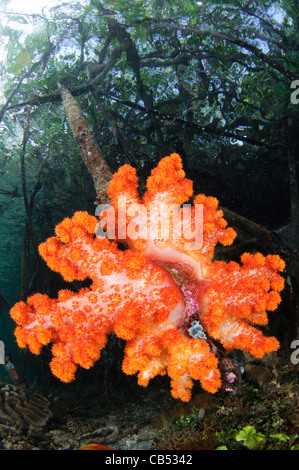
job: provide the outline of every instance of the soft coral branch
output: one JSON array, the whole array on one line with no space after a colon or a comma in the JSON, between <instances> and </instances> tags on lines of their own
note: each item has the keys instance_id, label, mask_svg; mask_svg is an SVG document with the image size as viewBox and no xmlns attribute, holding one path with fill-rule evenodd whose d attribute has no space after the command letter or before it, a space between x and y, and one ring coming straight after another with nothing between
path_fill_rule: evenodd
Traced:
<instances>
[{"instance_id":1,"label":"soft coral branch","mask_svg":"<svg viewBox=\"0 0 299 470\"><path fill-rule=\"evenodd\" d=\"M240 264L234 262L212 261L216 243L231 244L237 234L228 227L215 198L197 195L192 206L179 207L192 196L192 182L185 178L180 157L175 153L161 161L148 180L147 189L142 199L138 193L136 171L128 165L121 168L111 180L108 193L113 205L101 219L102 228L115 227L121 217L126 222L123 241L128 242L129 250L120 251L116 243L95 235L98 231L98 220L85 212L77 212L72 219L65 219L56 228L56 235L40 245L39 252L51 269L58 272L68 281L91 279L91 286L76 293L66 290L60 291L56 300L36 293L25 302L18 302L10 312L17 325L15 333L20 348L28 346L33 353L38 354L44 344L53 343L51 368L53 373L65 382L73 381L77 367L90 368L99 357L109 334L113 333L127 341L122 370L128 374L138 373L138 384L145 386L156 375L169 374L173 396L186 401L190 399L193 380L200 380L203 388L212 393L216 392L221 384L218 360L209 345L212 340L220 341L228 351L237 348L259 357L277 349L280 345L276 339L266 337L254 325L267 325L267 311L275 310L280 301L279 293L283 287L283 278L277 273L284 269L284 262L276 255L243 254ZM151 229L153 221L159 229L155 237L142 237L142 230L133 238L129 237L130 226L134 221L140 227ZM192 250L192 236L196 238L199 227L201 231L201 244ZM203 217L198 228L196 205L201 206ZM183 230L181 238L173 238L178 222ZM160 236L166 223L170 225L168 237ZM168 213L169 206L175 209Z\"/></svg>"}]
</instances>

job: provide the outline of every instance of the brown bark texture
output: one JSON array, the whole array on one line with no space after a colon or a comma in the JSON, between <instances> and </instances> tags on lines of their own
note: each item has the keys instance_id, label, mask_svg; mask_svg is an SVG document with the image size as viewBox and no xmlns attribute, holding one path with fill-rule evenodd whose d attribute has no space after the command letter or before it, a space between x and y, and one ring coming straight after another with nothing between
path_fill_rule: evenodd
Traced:
<instances>
[{"instance_id":1,"label":"brown bark texture","mask_svg":"<svg viewBox=\"0 0 299 470\"><path fill-rule=\"evenodd\" d=\"M95 139L88 123L84 116L82 111L79 105L67 88L60 84L58 84L62 100L63 107L67 117L74 136L78 144L82 158L87 168L93 179L95 189L97 194L95 204L102 204L108 202L109 199L106 193L110 179L112 178L112 173L104 158L102 153Z\"/></svg>"}]
</instances>

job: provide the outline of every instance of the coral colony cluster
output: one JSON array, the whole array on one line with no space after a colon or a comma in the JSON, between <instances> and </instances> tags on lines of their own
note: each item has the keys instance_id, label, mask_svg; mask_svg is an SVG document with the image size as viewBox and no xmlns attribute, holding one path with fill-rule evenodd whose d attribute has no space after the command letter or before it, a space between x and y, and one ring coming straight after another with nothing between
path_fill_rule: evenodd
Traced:
<instances>
[{"instance_id":1,"label":"coral colony cluster","mask_svg":"<svg viewBox=\"0 0 299 470\"><path fill-rule=\"evenodd\" d=\"M91 279L91 286L76 292L61 289L56 300L37 293L24 302L17 303L9 313L18 325L14 333L21 349L28 346L32 353L39 354L43 345L53 343L52 350L53 358L50 364L52 372L64 382L72 382L78 365L87 369L97 362L111 332L126 341L122 369L127 374L138 374L138 383L145 387L153 377L167 373L170 378L173 397L186 401L190 399L193 380L199 380L204 390L214 393L221 387L221 376L218 366L218 359L210 346L217 341L228 351L240 349L258 358L278 349L280 343L273 337L266 337L254 325L267 325L267 311L274 311L281 300L279 294L285 282L278 272L285 268L280 256L244 253L241 258L242 264L212 260L216 244L231 245L236 235L235 231L228 227L221 210L217 210L218 200L201 194L194 198L193 205L184 204L193 194L192 181L186 179L179 154L172 154L160 161L147 181L147 189L142 199L139 197L136 170L129 165L125 165L113 176L108 191L112 205L100 208L100 219L79 211L56 226L56 235L40 245L39 252L51 269L60 273L66 281ZM118 242L126 242L128 249L120 251Z\"/></svg>"}]
</instances>

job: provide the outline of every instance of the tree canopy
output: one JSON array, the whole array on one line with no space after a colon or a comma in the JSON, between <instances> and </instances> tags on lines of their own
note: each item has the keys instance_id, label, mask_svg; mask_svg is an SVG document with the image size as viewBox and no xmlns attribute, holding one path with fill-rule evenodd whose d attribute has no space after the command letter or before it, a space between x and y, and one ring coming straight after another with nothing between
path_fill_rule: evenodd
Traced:
<instances>
[{"instance_id":1,"label":"tree canopy","mask_svg":"<svg viewBox=\"0 0 299 470\"><path fill-rule=\"evenodd\" d=\"M290 98L298 86L299 9L297 0L280 0L274 2L263 0L198 1L192 0L85 0L80 2L62 2L37 14L21 14L10 11L9 2L3 2L0 20L2 60L1 66L0 151L0 211L11 221L17 214L20 219L24 200L26 216L17 226L17 239L26 230L33 246L40 239L51 233L54 224L70 211L92 206L95 196L91 179L85 168L62 107L58 83L67 88L78 101L111 170L115 171L121 164L131 162L145 176L160 158L176 150L182 157L187 174L195 181L195 190L218 196L223 205L243 216L285 235L284 241L293 249L298 249L299 202L296 167L298 163L298 128L299 104ZM13 205L14 215L8 216L8 205ZM283 225L291 230L279 232Z\"/></svg>"}]
</instances>

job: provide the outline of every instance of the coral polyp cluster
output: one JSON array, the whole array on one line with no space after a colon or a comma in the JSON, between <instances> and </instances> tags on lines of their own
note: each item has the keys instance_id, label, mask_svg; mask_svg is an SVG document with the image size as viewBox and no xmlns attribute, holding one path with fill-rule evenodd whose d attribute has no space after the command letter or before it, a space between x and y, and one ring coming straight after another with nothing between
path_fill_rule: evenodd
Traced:
<instances>
[{"instance_id":1,"label":"coral polyp cluster","mask_svg":"<svg viewBox=\"0 0 299 470\"><path fill-rule=\"evenodd\" d=\"M252 325L267 325L267 311L275 310L280 301L279 293L283 287L283 279L277 272L284 270L284 263L277 255L243 254L240 264L234 262L212 261L216 243L231 244L236 236L234 230L226 226L222 211L217 210L218 202L215 198L198 195L191 205L181 206L193 195L192 182L185 177L180 158L176 153L164 158L153 171L147 182L147 190L141 200L138 191L138 183L135 170L129 165L122 166L111 181L108 192L112 206L101 214L100 221L86 212L79 212L61 222L56 228L56 235L40 245L39 252L52 270L60 273L66 281L91 279L91 285L76 292L64 289L59 292L56 300L45 295L36 294L14 306L10 313L17 324L15 334L19 347L28 347L32 353L39 354L44 345L52 343L53 358L50 364L53 374L65 382L73 381L78 366L88 369L98 360L110 334L114 333L126 341L122 370L127 374L138 374L138 384L146 386L155 375L168 374L171 380L172 395L184 401L189 401L194 380L199 380L205 390L214 393L221 387L221 377L216 356L210 346L212 340L220 341L226 350L240 349L258 357L276 350L280 346L276 338L264 336L261 331ZM116 241L125 241L130 249L120 251ZM114 231L115 240L109 240L103 233L104 228L110 236Z\"/></svg>"}]
</instances>

